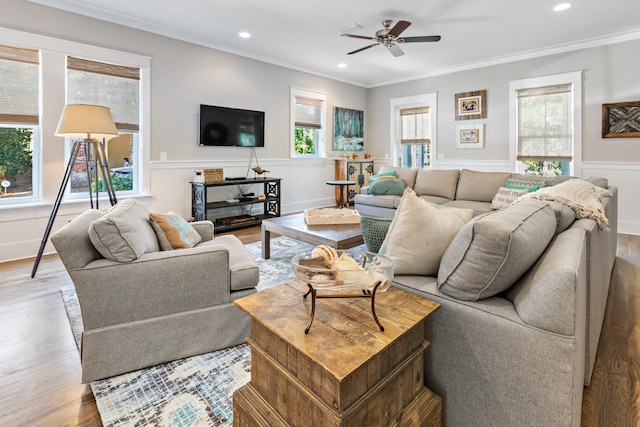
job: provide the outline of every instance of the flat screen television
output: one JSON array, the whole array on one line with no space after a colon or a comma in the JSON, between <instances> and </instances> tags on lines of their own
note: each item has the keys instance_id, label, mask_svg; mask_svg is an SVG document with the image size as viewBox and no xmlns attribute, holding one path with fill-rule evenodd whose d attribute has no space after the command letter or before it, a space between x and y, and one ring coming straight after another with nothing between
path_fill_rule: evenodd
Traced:
<instances>
[{"instance_id":1,"label":"flat screen television","mask_svg":"<svg viewBox=\"0 0 640 427\"><path fill-rule=\"evenodd\" d=\"M264 121L265 113L261 111L256 111L216 106L204 105L200 105L200 131L199 146L229 146L252 147L264 147Z\"/></svg>"}]
</instances>

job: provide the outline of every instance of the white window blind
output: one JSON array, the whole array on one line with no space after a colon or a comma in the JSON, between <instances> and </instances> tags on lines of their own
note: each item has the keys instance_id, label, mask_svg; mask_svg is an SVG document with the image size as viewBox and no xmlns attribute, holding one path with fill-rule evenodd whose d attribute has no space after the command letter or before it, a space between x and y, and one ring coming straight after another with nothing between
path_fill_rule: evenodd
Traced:
<instances>
[{"instance_id":1,"label":"white window blind","mask_svg":"<svg viewBox=\"0 0 640 427\"><path fill-rule=\"evenodd\" d=\"M305 98L297 96L295 98L295 128L322 129L322 113L323 101L321 100Z\"/></svg>"},{"instance_id":2,"label":"white window blind","mask_svg":"<svg viewBox=\"0 0 640 427\"><path fill-rule=\"evenodd\" d=\"M67 76L68 80L67 97L67 102L71 104L75 103L100 105L108 107L111 111L115 123L118 130L127 131L139 131L139 90L140 70L136 68L121 66L71 57L67 57Z\"/></svg>"},{"instance_id":3,"label":"white window blind","mask_svg":"<svg viewBox=\"0 0 640 427\"><path fill-rule=\"evenodd\" d=\"M39 124L39 52L36 50L0 45L0 122L16 124Z\"/></svg>"},{"instance_id":4,"label":"white window blind","mask_svg":"<svg viewBox=\"0 0 640 427\"><path fill-rule=\"evenodd\" d=\"M571 83L551 86L516 90L517 104L517 160L527 160L560 161L565 162L572 161L573 143L573 96Z\"/></svg>"},{"instance_id":5,"label":"white window blind","mask_svg":"<svg viewBox=\"0 0 640 427\"><path fill-rule=\"evenodd\" d=\"M430 144L429 111L429 107L417 107L415 108L400 109L401 132L400 141L401 144Z\"/></svg>"}]
</instances>

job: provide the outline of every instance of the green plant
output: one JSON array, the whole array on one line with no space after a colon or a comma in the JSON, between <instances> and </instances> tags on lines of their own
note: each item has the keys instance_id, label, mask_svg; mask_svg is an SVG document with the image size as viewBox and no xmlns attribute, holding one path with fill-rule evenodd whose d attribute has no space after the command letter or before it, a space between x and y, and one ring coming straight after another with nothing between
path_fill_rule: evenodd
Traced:
<instances>
[{"instance_id":1,"label":"green plant","mask_svg":"<svg viewBox=\"0 0 640 427\"><path fill-rule=\"evenodd\" d=\"M295 128L294 133L294 149L295 153L299 155L308 154L316 154L315 133L314 129L304 128Z\"/></svg>"},{"instance_id":2,"label":"green plant","mask_svg":"<svg viewBox=\"0 0 640 427\"><path fill-rule=\"evenodd\" d=\"M17 176L30 171L32 167L32 153L30 150L30 144L32 136L32 129L24 128L0 128L0 175L11 182L15 182Z\"/></svg>"}]
</instances>

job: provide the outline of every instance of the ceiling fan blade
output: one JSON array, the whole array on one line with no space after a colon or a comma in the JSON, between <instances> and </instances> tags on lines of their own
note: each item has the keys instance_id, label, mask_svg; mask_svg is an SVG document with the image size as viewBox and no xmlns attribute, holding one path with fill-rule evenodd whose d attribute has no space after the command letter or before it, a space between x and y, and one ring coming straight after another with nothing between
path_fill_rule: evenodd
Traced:
<instances>
[{"instance_id":1,"label":"ceiling fan blade","mask_svg":"<svg viewBox=\"0 0 640 427\"><path fill-rule=\"evenodd\" d=\"M400 47L396 44L393 44L386 47L391 52L394 57L398 57L404 55L404 53Z\"/></svg>"},{"instance_id":2,"label":"ceiling fan blade","mask_svg":"<svg viewBox=\"0 0 640 427\"><path fill-rule=\"evenodd\" d=\"M370 40L377 40L377 37L363 36L359 35L347 34L341 34L341 36L346 37L361 39Z\"/></svg>"},{"instance_id":3,"label":"ceiling fan blade","mask_svg":"<svg viewBox=\"0 0 640 427\"><path fill-rule=\"evenodd\" d=\"M364 47L347 53L349 55L357 53L365 50L378 45L380 43L375 43Z\"/></svg>"},{"instance_id":4,"label":"ceiling fan blade","mask_svg":"<svg viewBox=\"0 0 640 427\"><path fill-rule=\"evenodd\" d=\"M410 37L406 37L402 38L402 42L399 38L397 41L400 42L408 43L419 42L436 42L441 40L441 36L437 35L432 35L434 36L424 36Z\"/></svg>"},{"instance_id":5,"label":"ceiling fan blade","mask_svg":"<svg viewBox=\"0 0 640 427\"><path fill-rule=\"evenodd\" d=\"M396 36L396 37L409 27L411 24L411 22L401 20L397 22L393 28L388 32L388 35Z\"/></svg>"}]
</instances>

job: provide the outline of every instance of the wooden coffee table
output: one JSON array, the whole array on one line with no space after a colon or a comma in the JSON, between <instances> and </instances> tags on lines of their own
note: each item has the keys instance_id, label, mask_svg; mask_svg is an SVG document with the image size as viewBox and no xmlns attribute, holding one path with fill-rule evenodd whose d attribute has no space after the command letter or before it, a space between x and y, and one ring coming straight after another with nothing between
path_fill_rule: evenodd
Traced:
<instances>
[{"instance_id":1,"label":"wooden coffee table","mask_svg":"<svg viewBox=\"0 0 640 427\"><path fill-rule=\"evenodd\" d=\"M364 243L360 226L360 224L313 225L307 225L303 213L264 219L261 226L262 240L262 258L266 259L270 258L270 233L272 232L314 245L320 245L325 244L338 249L347 249L360 245Z\"/></svg>"},{"instance_id":2,"label":"wooden coffee table","mask_svg":"<svg viewBox=\"0 0 640 427\"><path fill-rule=\"evenodd\" d=\"M307 335L303 332L310 309L310 300L302 298L307 287L294 282L279 286L233 301L252 318L251 335L247 340L251 347L251 381L233 394L234 426L368 426L440 426L442 400L424 385L425 350L429 344L424 338L424 323L427 317L439 307L437 303L393 287L381 293L376 304L379 317L386 327L382 333L371 317L369 298L328 298L317 301L315 328Z\"/></svg>"}]
</instances>

